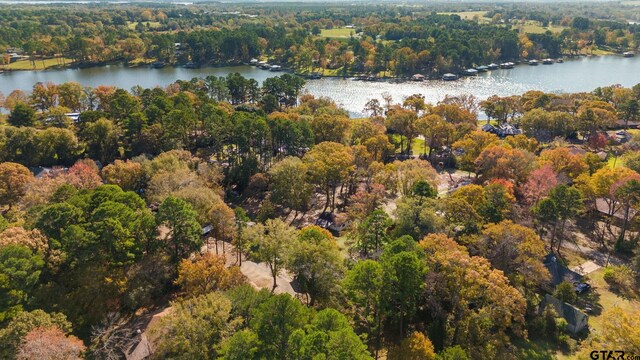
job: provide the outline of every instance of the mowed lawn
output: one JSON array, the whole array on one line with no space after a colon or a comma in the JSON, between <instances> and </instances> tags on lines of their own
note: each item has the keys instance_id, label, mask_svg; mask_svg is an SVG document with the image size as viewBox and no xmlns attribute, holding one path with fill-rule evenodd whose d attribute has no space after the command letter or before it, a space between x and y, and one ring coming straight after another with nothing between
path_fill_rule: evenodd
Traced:
<instances>
[{"instance_id":1,"label":"mowed lawn","mask_svg":"<svg viewBox=\"0 0 640 360\"><path fill-rule=\"evenodd\" d=\"M352 28L348 28L344 28L322 29L321 32L320 36L322 37L329 38L348 38L355 34L356 29Z\"/></svg>"},{"instance_id":2,"label":"mowed lawn","mask_svg":"<svg viewBox=\"0 0 640 360\"><path fill-rule=\"evenodd\" d=\"M604 269L600 269L588 275L589 280L592 287L591 291L595 291L599 296L599 304L602 308L603 312L614 307L618 307L628 314L640 312L640 301L633 299L628 299L620 296L610 291L608 286L604 279L603 280ZM589 326L592 332L600 332L603 325L603 318L600 313L598 316L592 314L589 319Z\"/></svg>"},{"instance_id":3,"label":"mowed lawn","mask_svg":"<svg viewBox=\"0 0 640 360\"><path fill-rule=\"evenodd\" d=\"M35 63L30 60L22 60L6 65L0 65L0 69L5 70L42 70L54 67L63 66L72 62L72 60L67 58L51 58L47 59L39 59L35 61Z\"/></svg>"}]
</instances>

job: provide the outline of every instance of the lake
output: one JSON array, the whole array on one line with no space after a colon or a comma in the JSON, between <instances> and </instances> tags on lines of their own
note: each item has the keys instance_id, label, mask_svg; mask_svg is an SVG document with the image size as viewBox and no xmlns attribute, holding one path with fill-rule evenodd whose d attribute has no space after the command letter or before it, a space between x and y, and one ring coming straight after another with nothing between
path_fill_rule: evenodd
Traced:
<instances>
[{"instance_id":1,"label":"lake","mask_svg":"<svg viewBox=\"0 0 640 360\"><path fill-rule=\"evenodd\" d=\"M437 80L421 82L371 82L355 81L351 79L327 78L307 81L304 91L317 96L326 96L331 98L355 116L361 115L365 103L372 98L382 99L382 94L387 93L391 94L397 103L407 96L418 93L424 95L427 102L436 103L448 95L471 94L482 100L492 95L504 96L521 94L530 90L539 90L552 93L571 92L589 92L597 87L619 84L628 87L640 83L640 57L627 58L617 56L570 58L561 64L531 66L521 64L512 69L502 69L480 74L476 77L463 78L457 81L447 82ZM260 82L269 77L281 75L281 73L266 71L250 66L222 67L210 67L194 69L168 67L157 69L142 67L129 69L119 64L95 68L34 71L6 72L0 75L0 91L6 95L15 89L29 91L36 82L50 81L56 83L75 81L85 86L111 85L127 89L137 85L147 88L158 86L165 86L179 79L188 80L194 77L205 77L209 75L224 76L232 72L238 72L248 78L253 78Z\"/></svg>"}]
</instances>

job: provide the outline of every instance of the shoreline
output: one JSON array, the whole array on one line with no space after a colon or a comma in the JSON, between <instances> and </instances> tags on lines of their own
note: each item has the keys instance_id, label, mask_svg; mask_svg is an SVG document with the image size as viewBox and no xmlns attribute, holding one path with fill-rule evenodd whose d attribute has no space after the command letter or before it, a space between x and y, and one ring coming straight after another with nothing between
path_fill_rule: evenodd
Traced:
<instances>
[{"instance_id":1,"label":"shoreline","mask_svg":"<svg viewBox=\"0 0 640 360\"><path fill-rule=\"evenodd\" d=\"M0 74L18 72L34 72L55 71L74 70L100 68L110 66L119 66L132 69L145 68L156 70L153 66L153 61L143 62L139 62L127 64L123 61L112 61L114 62L93 63L89 64L83 63L70 63L63 65L56 65L40 68L7 68L7 65L0 65ZM172 68L177 69L181 68L186 69L198 69L249 66L256 66L248 63L231 62L227 63L190 67L186 64L168 64L162 67ZM314 73L322 73L321 78L352 78L362 76L362 73L349 73L348 75L324 74L328 69L319 70ZM569 59L588 57L595 57L616 56L623 57L623 54L590 54L564 55L561 57ZM284 69L280 71L263 70L275 73L290 73L310 80L314 80L308 76L315 71L303 73L290 69ZM376 77L376 81L403 80L411 81L409 77L385 76L381 77ZM425 76L425 80L440 80L443 74L430 74ZM527 65L528 59L518 59L516 65ZM35 63L59 58L36 59ZM464 77L461 70L459 78Z\"/></svg>"}]
</instances>

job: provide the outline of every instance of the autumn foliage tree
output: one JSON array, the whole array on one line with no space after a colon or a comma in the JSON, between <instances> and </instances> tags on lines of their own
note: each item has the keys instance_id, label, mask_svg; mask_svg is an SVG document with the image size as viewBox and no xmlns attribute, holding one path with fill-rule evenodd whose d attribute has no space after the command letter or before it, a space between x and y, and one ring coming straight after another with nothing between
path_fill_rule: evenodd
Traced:
<instances>
[{"instance_id":1,"label":"autumn foliage tree","mask_svg":"<svg viewBox=\"0 0 640 360\"><path fill-rule=\"evenodd\" d=\"M512 284L521 286L525 289L532 285L544 285L549 279L549 275L543 264L542 260L546 253L545 245L535 231L527 227L506 220L496 224L489 224L483 230L477 244L480 254L491 262L492 266L503 271L510 280Z\"/></svg>"},{"instance_id":2,"label":"autumn foliage tree","mask_svg":"<svg viewBox=\"0 0 640 360\"><path fill-rule=\"evenodd\" d=\"M228 268L225 265L225 257L216 255L210 253L206 253L191 259L183 259L180 263L178 269L178 277L175 282L178 285L191 297L202 295L215 290L226 290L240 284L244 281L244 277L237 266Z\"/></svg>"},{"instance_id":3,"label":"autumn foliage tree","mask_svg":"<svg viewBox=\"0 0 640 360\"><path fill-rule=\"evenodd\" d=\"M16 359L19 360L29 360L33 359L52 360L66 359L71 360L79 360L84 358L85 347L82 341L74 336L68 336L60 329L56 327L52 327L46 328L40 327L32 330L24 337L23 341L18 349Z\"/></svg>"},{"instance_id":4,"label":"autumn foliage tree","mask_svg":"<svg viewBox=\"0 0 640 360\"><path fill-rule=\"evenodd\" d=\"M99 174L98 168L94 161L87 159L77 161L72 167L70 167L66 175L67 181L78 189L92 189L97 187L102 184L102 180Z\"/></svg>"},{"instance_id":5,"label":"autumn foliage tree","mask_svg":"<svg viewBox=\"0 0 640 360\"><path fill-rule=\"evenodd\" d=\"M588 167L581 156L571 153L569 149L561 147L559 148L543 151L540 155L540 162L543 164L549 164L555 173L567 176L571 179L575 179L581 174L588 170Z\"/></svg>"},{"instance_id":6,"label":"autumn foliage tree","mask_svg":"<svg viewBox=\"0 0 640 360\"><path fill-rule=\"evenodd\" d=\"M434 347L430 340L423 333L417 332L413 332L410 336L402 340L399 346L390 351L389 360L435 360L436 358Z\"/></svg>"},{"instance_id":7,"label":"autumn foliage tree","mask_svg":"<svg viewBox=\"0 0 640 360\"><path fill-rule=\"evenodd\" d=\"M46 313L45 311L37 309L29 312L25 311L19 313L0 330L0 356L4 359L14 359L22 345L27 334L37 329L57 329L62 331L63 335L71 332L71 324L67 319L65 315L61 313ZM58 359L65 359L63 357Z\"/></svg>"},{"instance_id":8,"label":"autumn foliage tree","mask_svg":"<svg viewBox=\"0 0 640 360\"><path fill-rule=\"evenodd\" d=\"M513 180L519 183L525 181L529 173L532 162L532 157L517 149L493 145L485 148L474 162L476 170L476 174L481 176L484 180L500 178Z\"/></svg>"},{"instance_id":9,"label":"autumn foliage tree","mask_svg":"<svg viewBox=\"0 0 640 360\"><path fill-rule=\"evenodd\" d=\"M101 172L102 176L106 183L118 185L125 191L135 191L140 189L144 184L145 177L144 170L141 163L130 161L126 161L116 160L115 162L104 167Z\"/></svg>"},{"instance_id":10,"label":"autumn foliage tree","mask_svg":"<svg viewBox=\"0 0 640 360\"><path fill-rule=\"evenodd\" d=\"M9 162L0 163L0 205L7 206L10 210L20 198L25 195L27 186L34 178L30 171L25 166L15 163Z\"/></svg>"},{"instance_id":11,"label":"autumn foliage tree","mask_svg":"<svg viewBox=\"0 0 640 360\"><path fill-rule=\"evenodd\" d=\"M303 162L307 164L312 181L324 189L326 200L324 211L331 205L331 211L335 210L335 199L337 188L343 184L354 167L354 159L349 148L341 144L332 142L322 142L311 149L303 158Z\"/></svg>"},{"instance_id":12,"label":"autumn foliage tree","mask_svg":"<svg viewBox=\"0 0 640 360\"><path fill-rule=\"evenodd\" d=\"M557 176L549 164L545 164L531 172L522 188L522 192L525 199L529 204L535 204L539 200L547 195L551 189L557 185Z\"/></svg>"},{"instance_id":13,"label":"autumn foliage tree","mask_svg":"<svg viewBox=\"0 0 640 360\"><path fill-rule=\"evenodd\" d=\"M438 332L438 340L447 347L456 344L461 345L468 352L487 358L496 358L508 351L509 335L524 336L523 330L526 302L521 293L510 285L503 272L492 268L488 260L481 257L471 256L464 247L442 234L433 234L426 237L418 243L425 253L426 266L430 269L425 280L427 309L433 321L444 330Z\"/></svg>"},{"instance_id":14,"label":"autumn foliage tree","mask_svg":"<svg viewBox=\"0 0 640 360\"><path fill-rule=\"evenodd\" d=\"M457 141L452 145L453 149L458 149L461 151L461 155L457 156L456 160L457 160L460 168L470 172L476 169L475 161L484 149L491 145L498 143L499 139L496 135L490 133L477 130L465 135L462 139Z\"/></svg>"}]
</instances>

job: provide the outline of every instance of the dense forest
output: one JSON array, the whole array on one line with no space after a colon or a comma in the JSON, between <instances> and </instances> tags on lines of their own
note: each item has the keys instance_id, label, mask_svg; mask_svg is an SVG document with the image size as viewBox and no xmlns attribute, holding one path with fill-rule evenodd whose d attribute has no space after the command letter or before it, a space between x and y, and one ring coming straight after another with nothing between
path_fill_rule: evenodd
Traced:
<instances>
[{"instance_id":1,"label":"dense forest","mask_svg":"<svg viewBox=\"0 0 640 360\"><path fill-rule=\"evenodd\" d=\"M640 232L640 139L640 85L630 88L611 86L580 94L548 94L536 91L478 101L472 96L448 97L438 104L427 104L419 93L404 99L371 99L364 110L370 117L353 120L331 100L300 94L305 80L288 74L268 79L260 85L235 73L228 76L179 81L164 88L126 90L105 86L85 88L76 83L36 83L30 93L14 91L1 101L7 112L0 127L0 350L3 359L63 358L120 359L148 344L152 358L212 359L484 359L549 358L560 352L585 358L592 350L619 349L638 354L640 258L637 248ZM546 260L551 253L559 264L578 265L595 255L607 259L607 265L586 279L594 288L584 293L568 281L554 282ZM570 308L593 316L588 329L578 331L563 310L549 302L549 296ZM517 129L520 134L502 134L499 129ZM479 123L479 110L489 118Z\"/></svg>"},{"instance_id":2,"label":"dense forest","mask_svg":"<svg viewBox=\"0 0 640 360\"><path fill-rule=\"evenodd\" d=\"M638 25L630 21L639 14L636 7L611 4L606 12L593 6L556 5L563 11L542 10L534 5L520 6L478 6L479 11L450 12L457 8L383 5L319 7L313 4L283 5L258 4L239 7L231 5L189 7L183 6L160 5L149 8L142 5L109 5L79 6L72 11L66 6L30 6L14 7L0 6L0 49L4 54L3 63L9 64L16 49L31 61L16 69L33 69L39 60L56 59L52 66L88 66L119 62L129 65L155 62L194 66L248 63L252 59L261 59L290 68L302 74L318 71L331 75L373 74L381 76L409 77L415 73L438 74L496 62L579 55L600 51L618 53L638 48L640 36Z\"/></svg>"}]
</instances>

